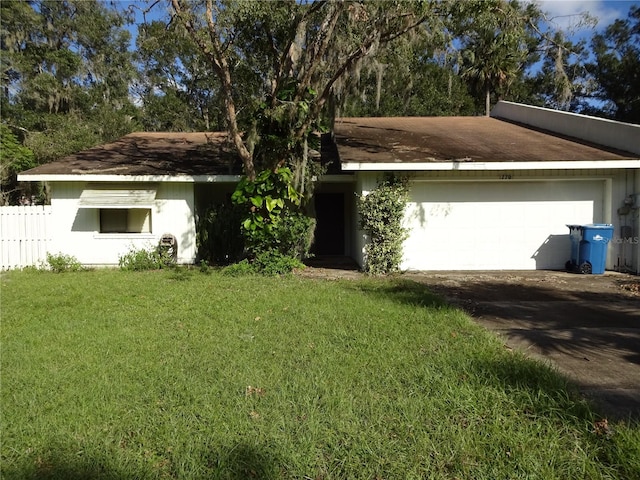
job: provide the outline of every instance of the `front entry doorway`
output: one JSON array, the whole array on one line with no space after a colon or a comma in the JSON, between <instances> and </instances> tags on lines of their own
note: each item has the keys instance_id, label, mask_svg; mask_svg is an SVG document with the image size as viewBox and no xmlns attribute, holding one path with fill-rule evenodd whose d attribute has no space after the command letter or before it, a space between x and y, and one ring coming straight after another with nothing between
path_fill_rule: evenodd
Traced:
<instances>
[{"instance_id":1,"label":"front entry doorway","mask_svg":"<svg viewBox=\"0 0 640 480\"><path fill-rule=\"evenodd\" d=\"M333 193L317 192L315 195L316 227L314 244L311 252L317 256L324 255L345 255L345 197L343 192Z\"/></svg>"}]
</instances>

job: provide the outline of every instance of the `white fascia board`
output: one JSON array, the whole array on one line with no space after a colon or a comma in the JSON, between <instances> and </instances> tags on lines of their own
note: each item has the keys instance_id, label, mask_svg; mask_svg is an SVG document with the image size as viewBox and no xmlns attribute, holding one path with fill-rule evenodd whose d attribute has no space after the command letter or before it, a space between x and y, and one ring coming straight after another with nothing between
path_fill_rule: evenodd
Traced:
<instances>
[{"instance_id":1,"label":"white fascia board","mask_svg":"<svg viewBox=\"0 0 640 480\"><path fill-rule=\"evenodd\" d=\"M563 170L572 169L627 169L640 168L640 158L639 160L597 161L555 161L533 162L447 162L401 163L365 163L347 162L342 164L342 170L347 171L484 171L507 170L554 170L559 169Z\"/></svg>"},{"instance_id":2,"label":"white fascia board","mask_svg":"<svg viewBox=\"0 0 640 480\"><path fill-rule=\"evenodd\" d=\"M195 183L238 183L242 177L241 175L198 175L191 177Z\"/></svg>"},{"instance_id":3,"label":"white fascia board","mask_svg":"<svg viewBox=\"0 0 640 480\"><path fill-rule=\"evenodd\" d=\"M168 182L177 183L227 183L231 182L236 183L240 180L241 175L194 175L196 176L182 175L177 176L171 175L109 175L87 174L18 174L17 181L62 182L150 182L164 183Z\"/></svg>"}]
</instances>

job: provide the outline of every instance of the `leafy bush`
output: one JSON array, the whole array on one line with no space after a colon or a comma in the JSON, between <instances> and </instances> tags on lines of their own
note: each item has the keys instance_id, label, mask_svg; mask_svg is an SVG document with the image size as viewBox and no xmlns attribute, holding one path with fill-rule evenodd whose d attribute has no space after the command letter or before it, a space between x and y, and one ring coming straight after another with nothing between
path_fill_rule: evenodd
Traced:
<instances>
[{"instance_id":1,"label":"leafy bush","mask_svg":"<svg viewBox=\"0 0 640 480\"><path fill-rule=\"evenodd\" d=\"M129 251L119 257L119 265L122 270L134 271L153 270L165 268L171 264L171 259L168 255L163 253L156 248L139 248L132 247Z\"/></svg>"},{"instance_id":2,"label":"leafy bush","mask_svg":"<svg viewBox=\"0 0 640 480\"><path fill-rule=\"evenodd\" d=\"M76 257L69 255L61 254L63 253L53 254L47 253L46 257L48 265L50 270L56 273L82 271L83 267Z\"/></svg>"},{"instance_id":3,"label":"leafy bush","mask_svg":"<svg viewBox=\"0 0 640 480\"><path fill-rule=\"evenodd\" d=\"M285 212L275 227L271 248L266 248L265 253L275 249L284 256L300 259L308 257L313 240L313 236L316 224L316 220L308 216L301 212Z\"/></svg>"},{"instance_id":4,"label":"leafy bush","mask_svg":"<svg viewBox=\"0 0 640 480\"><path fill-rule=\"evenodd\" d=\"M276 250L271 250L258 253L254 259L245 259L237 263L225 267L222 271L223 275L236 276L254 275L258 274L268 276L272 276L289 274L296 268L304 268L304 264L298 259L281 253Z\"/></svg>"},{"instance_id":5,"label":"leafy bush","mask_svg":"<svg viewBox=\"0 0 640 480\"><path fill-rule=\"evenodd\" d=\"M203 260L202 259L199 263L199 271L204 274L209 274L213 271L207 261Z\"/></svg>"},{"instance_id":6,"label":"leafy bush","mask_svg":"<svg viewBox=\"0 0 640 480\"><path fill-rule=\"evenodd\" d=\"M245 240L245 248L251 260L264 252L277 251L284 256L295 258L303 258L309 254L315 221L300 212L302 196L293 186L293 174L288 167L281 167L274 170L264 170L252 181L245 177L241 180L232 196L232 201L241 208L244 216L241 226L241 230Z\"/></svg>"},{"instance_id":7,"label":"leafy bush","mask_svg":"<svg viewBox=\"0 0 640 480\"><path fill-rule=\"evenodd\" d=\"M221 272L224 275L235 277L239 276L243 276L254 275L257 273L252 263L251 264L247 258L241 261L227 266L222 269Z\"/></svg>"},{"instance_id":8,"label":"leafy bush","mask_svg":"<svg viewBox=\"0 0 640 480\"><path fill-rule=\"evenodd\" d=\"M358 200L358 209L360 216L360 227L369 235L369 242L365 247L365 272L375 275L391 273L399 270L402 259L402 245L407 236L408 231L402 224L404 213L408 199L408 192L406 181L396 178L391 178L383 182L367 195L360 196Z\"/></svg>"},{"instance_id":9,"label":"leafy bush","mask_svg":"<svg viewBox=\"0 0 640 480\"><path fill-rule=\"evenodd\" d=\"M271 250L259 253L254 260L253 265L259 273L269 276L279 275L291 273L296 268L304 268L304 264L299 259L283 254L276 250Z\"/></svg>"}]
</instances>

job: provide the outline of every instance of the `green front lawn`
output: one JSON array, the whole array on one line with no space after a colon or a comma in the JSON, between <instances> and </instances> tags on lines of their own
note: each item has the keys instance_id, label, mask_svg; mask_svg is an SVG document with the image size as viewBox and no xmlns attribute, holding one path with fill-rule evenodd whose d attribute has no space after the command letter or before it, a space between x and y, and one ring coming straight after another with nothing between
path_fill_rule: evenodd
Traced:
<instances>
[{"instance_id":1,"label":"green front lawn","mask_svg":"<svg viewBox=\"0 0 640 480\"><path fill-rule=\"evenodd\" d=\"M1 478L118 479L233 479L246 478L327 479L631 479L640 477L640 429L637 425L611 424L606 428L596 423L599 419L550 368L505 349L500 341L473 323L463 312L445 305L419 285L399 278L334 281L296 278L234 278L191 271L126 272L109 270L72 273L12 272L1 275L2 338L1 349Z\"/></svg>"}]
</instances>

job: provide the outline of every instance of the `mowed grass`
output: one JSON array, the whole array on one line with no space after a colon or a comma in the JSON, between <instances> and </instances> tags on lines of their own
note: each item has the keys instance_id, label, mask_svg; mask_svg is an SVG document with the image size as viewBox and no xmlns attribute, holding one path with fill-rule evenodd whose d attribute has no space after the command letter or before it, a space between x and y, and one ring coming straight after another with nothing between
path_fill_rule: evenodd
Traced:
<instances>
[{"instance_id":1,"label":"mowed grass","mask_svg":"<svg viewBox=\"0 0 640 480\"><path fill-rule=\"evenodd\" d=\"M597 417L550 368L505 349L499 340L473 323L463 312L446 305L418 284L400 278L333 281L298 278L233 278L194 271L125 272L108 270L73 273L13 272L2 274L1 401L1 478L116 479L575 479L640 479L640 431L637 425L618 423L604 428Z\"/></svg>"}]
</instances>

